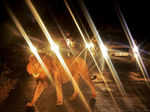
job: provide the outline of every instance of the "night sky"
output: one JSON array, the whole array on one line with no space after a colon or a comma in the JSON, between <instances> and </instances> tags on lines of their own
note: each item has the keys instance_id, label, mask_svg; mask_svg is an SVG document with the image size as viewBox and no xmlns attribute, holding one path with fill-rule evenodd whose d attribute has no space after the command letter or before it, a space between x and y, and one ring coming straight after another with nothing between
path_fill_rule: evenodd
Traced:
<instances>
[{"instance_id":1,"label":"night sky","mask_svg":"<svg viewBox=\"0 0 150 112\"><path fill-rule=\"evenodd\" d=\"M150 9L148 1L146 3L146 0L139 1L137 0L118 0L118 4L120 5L121 10L123 13L128 25L130 29L132 34L137 38L142 40L143 39L148 39L150 35L149 29L150 21L149 13ZM115 10L114 6L115 2L114 1L116 0L110 1L112 0L103 0L103 2L88 2L88 0L85 0L86 3L93 18L95 18L95 22L98 24L108 24L113 25L111 24L120 25L120 23ZM144 37L141 37L142 36Z\"/></svg>"},{"instance_id":2,"label":"night sky","mask_svg":"<svg viewBox=\"0 0 150 112\"><path fill-rule=\"evenodd\" d=\"M130 29L134 37L140 40L149 40L150 32L149 33L149 29L150 21L149 23L150 18L148 17L149 15L149 9L148 2L144 1L142 1L130 0L118 0L118 2L124 15ZM96 24L97 27L109 26L113 27L114 26L120 26L120 23L114 8L114 1L116 0L102 0L104 1L98 0L84 0L84 2L90 13L92 18ZM45 23L49 24L50 22L54 22L52 19L54 15L58 21L59 18L60 24L66 23L65 24L69 27L73 27L69 24L73 22L66 8L65 7L63 0L56 0L52 1L48 0L32 0L41 16L45 21ZM26 26L27 25L32 23L33 24L37 25L32 15L23 0L8 0L4 2L8 4L13 11L17 16L20 21L21 19L21 23ZM3 24L11 21L5 9L4 4L4 3L0 3L0 14L1 14L0 18L0 22L1 26ZM69 2L73 8L79 15L83 15L79 8L78 3L74 0L69 0Z\"/></svg>"}]
</instances>

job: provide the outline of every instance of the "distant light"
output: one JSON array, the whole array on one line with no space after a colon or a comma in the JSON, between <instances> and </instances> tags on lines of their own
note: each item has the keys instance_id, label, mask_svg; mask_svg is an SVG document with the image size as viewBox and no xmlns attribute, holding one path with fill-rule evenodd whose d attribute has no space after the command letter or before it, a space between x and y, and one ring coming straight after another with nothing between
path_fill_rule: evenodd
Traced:
<instances>
[{"instance_id":1,"label":"distant light","mask_svg":"<svg viewBox=\"0 0 150 112\"><path fill-rule=\"evenodd\" d=\"M22 36L25 40L27 43L27 44L29 47L31 51L34 55L42 67L45 72L47 76L50 80L52 83L53 85L53 80L49 72L41 58L37 51L36 47L34 47L34 46L29 38L27 34L20 23L11 10L7 7L7 10L9 14L16 26L20 32ZM39 74L33 74L34 77L38 77Z\"/></svg>"},{"instance_id":2,"label":"distant light","mask_svg":"<svg viewBox=\"0 0 150 112\"><path fill-rule=\"evenodd\" d=\"M107 47L103 44L101 46L102 53L104 57L104 58L108 57L108 51Z\"/></svg>"},{"instance_id":3,"label":"distant light","mask_svg":"<svg viewBox=\"0 0 150 112\"><path fill-rule=\"evenodd\" d=\"M134 55L137 60L138 58L138 53L139 55L138 51L138 47L135 45L134 44L133 51Z\"/></svg>"},{"instance_id":4,"label":"distant light","mask_svg":"<svg viewBox=\"0 0 150 112\"><path fill-rule=\"evenodd\" d=\"M91 42L87 43L86 44L86 48L90 49L94 48L94 44Z\"/></svg>"},{"instance_id":5,"label":"distant light","mask_svg":"<svg viewBox=\"0 0 150 112\"><path fill-rule=\"evenodd\" d=\"M133 48L134 53L138 53L138 51L139 51L137 46L135 45Z\"/></svg>"},{"instance_id":6,"label":"distant light","mask_svg":"<svg viewBox=\"0 0 150 112\"><path fill-rule=\"evenodd\" d=\"M36 46L35 48L33 45L28 46L30 47L31 52L35 55L37 52Z\"/></svg>"},{"instance_id":7,"label":"distant light","mask_svg":"<svg viewBox=\"0 0 150 112\"><path fill-rule=\"evenodd\" d=\"M59 51L59 46L57 44L53 43L51 46L51 50L56 53L57 52Z\"/></svg>"}]
</instances>

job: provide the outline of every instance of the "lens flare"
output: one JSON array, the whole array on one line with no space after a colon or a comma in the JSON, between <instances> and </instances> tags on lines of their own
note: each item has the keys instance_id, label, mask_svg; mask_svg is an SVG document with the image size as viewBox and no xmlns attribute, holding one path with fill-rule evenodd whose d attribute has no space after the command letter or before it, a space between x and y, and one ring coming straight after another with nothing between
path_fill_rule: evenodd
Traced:
<instances>
[{"instance_id":1,"label":"lens flare","mask_svg":"<svg viewBox=\"0 0 150 112\"><path fill-rule=\"evenodd\" d=\"M105 84L106 88L110 95L117 109L119 110L118 107L118 105L111 91L110 90L110 89L104 76L100 69L96 60L90 48L91 48L91 44L90 46L89 43L87 43L83 33L81 30L81 28L80 28L78 23L72 11L71 10L71 9L67 1L65 0L64 1L66 6L73 19L73 20L79 31L79 33L80 33L83 40L86 46L86 47L88 50L90 54L91 55L94 62L99 72L100 73L103 80ZM107 50L107 49L104 45L103 47L104 51L106 52ZM86 34L86 36L89 37L89 36L85 30ZM107 53L103 54L107 56L108 56ZM91 41L89 38L90 42L91 42ZM94 47L93 44L92 46Z\"/></svg>"},{"instance_id":2,"label":"lens flare","mask_svg":"<svg viewBox=\"0 0 150 112\"><path fill-rule=\"evenodd\" d=\"M116 3L115 5L117 6L115 7L116 9L117 14L123 29L125 33L131 47L137 62L141 71L142 75L143 75L147 85L149 86L147 87L150 87L149 82L148 84L147 80L150 80L150 78L148 74L147 70L142 59L137 46L135 41L134 40L129 28L128 27L128 26L125 19L123 14L120 9L119 5Z\"/></svg>"},{"instance_id":3,"label":"lens flare","mask_svg":"<svg viewBox=\"0 0 150 112\"><path fill-rule=\"evenodd\" d=\"M91 110L88 104L86 101L78 86L78 85L72 76L72 75L68 67L67 66L66 64L58 49L57 49L56 45L52 39L51 35L49 33L46 27L44 24L38 13L30 0L25 0L30 10L31 11L37 22L42 30L50 45L52 47L54 45L54 49L53 49L58 59L58 58L65 71L65 70L69 78L70 78L71 81L72 81L73 86L78 91L79 95L84 104L85 104L85 106L87 107L88 111L90 111L91 112ZM56 48L56 50L54 50Z\"/></svg>"},{"instance_id":4,"label":"lens flare","mask_svg":"<svg viewBox=\"0 0 150 112\"><path fill-rule=\"evenodd\" d=\"M52 47L50 47L52 51L56 53L59 52L59 46L57 44L53 43L54 44L50 46Z\"/></svg>"},{"instance_id":5,"label":"lens flare","mask_svg":"<svg viewBox=\"0 0 150 112\"><path fill-rule=\"evenodd\" d=\"M60 27L60 23L59 25L58 22L53 14L52 17L53 17L56 24L58 28L66 43L68 48L69 48L70 51L73 56L75 56L75 54L77 54L73 48L71 47L74 46L74 42L73 44L72 40L68 39L66 36L66 35L63 30L61 26Z\"/></svg>"},{"instance_id":6,"label":"lens flare","mask_svg":"<svg viewBox=\"0 0 150 112\"><path fill-rule=\"evenodd\" d=\"M105 56L104 58L109 68L116 83L119 90L123 96L126 96L126 92L119 78L118 74L113 65L109 56L106 48L102 40L101 39L101 38L92 19L88 12L88 11L85 6L83 2L81 0L80 2L81 10L82 10L85 17L89 25L92 32L93 32L94 36L96 39L98 43L98 45L103 55L104 56Z\"/></svg>"},{"instance_id":7,"label":"lens flare","mask_svg":"<svg viewBox=\"0 0 150 112\"><path fill-rule=\"evenodd\" d=\"M90 49L94 48L94 44L91 42L88 43L87 42L85 47L89 49Z\"/></svg>"},{"instance_id":8,"label":"lens flare","mask_svg":"<svg viewBox=\"0 0 150 112\"><path fill-rule=\"evenodd\" d=\"M103 57L107 60L107 58L109 58L108 54L108 50L106 46L103 44L101 44L101 48Z\"/></svg>"},{"instance_id":9,"label":"lens flare","mask_svg":"<svg viewBox=\"0 0 150 112\"><path fill-rule=\"evenodd\" d=\"M34 46L26 33L22 26L17 19L10 9L7 7L7 10L9 14L16 26L20 32L22 36L23 36L27 43L30 49L41 65L47 76L50 80L53 84L53 80L47 68L42 60L39 55L36 48Z\"/></svg>"}]
</instances>

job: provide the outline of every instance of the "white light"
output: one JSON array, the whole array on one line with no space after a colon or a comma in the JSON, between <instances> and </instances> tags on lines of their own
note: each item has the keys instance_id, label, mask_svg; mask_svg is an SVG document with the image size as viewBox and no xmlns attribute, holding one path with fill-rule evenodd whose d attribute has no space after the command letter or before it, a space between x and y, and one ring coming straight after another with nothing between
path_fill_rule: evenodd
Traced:
<instances>
[{"instance_id":1,"label":"white light","mask_svg":"<svg viewBox=\"0 0 150 112\"><path fill-rule=\"evenodd\" d=\"M104 58L108 57L108 50L106 46L102 44L101 47L102 53L104 57Z\"/></svg>"},{"instance_id":2,"label":"white light","mask_svg":"<svg viewBox=\"0 0 150 112\"><path fill-rule=\"evenodd\" d=\"M134 53L138 53L138 47L135 45L133 48Z\"/></svg>"},{"instance_id":3,"label":"white light","mask_svg":"<svg viewBox=\"0 0 150 112\"><path fill-rule=\"evenodd\" d=\"M90 43L86 43L86 48L92 49L93 47L94 49L94 45L91 41Z\"/></svg>"},{"instance_id":4,"label":"white light","mask_svg":"<svg viewBox=\"0 0 150 112\"><path fill-rule=\"evenodd\" d=\"M30 45L30 49L34 55L37 54L37 50L36 47L34 47L31 43Z\"/></svg>"},{"instance_id":5,"label":"white light","mask_svg":"<svg viewBox=\"0 0 150 112\"><path fill-rule=\"evenodd\" d=\"M135 45L134 44L133 51L135 58L139 59L138 58L138 47Z\"/></svg>"},{"instance_id":6,"label":"white light","mask_svg":"<svg viewBox=\"0 0 150 112\"><path fill-rule=\"evenodd\" d=\"M57 44L53 43L51 46L51 50L56 53L57 52L59 51L59 46Z\"/></svg>"}]
</instances>

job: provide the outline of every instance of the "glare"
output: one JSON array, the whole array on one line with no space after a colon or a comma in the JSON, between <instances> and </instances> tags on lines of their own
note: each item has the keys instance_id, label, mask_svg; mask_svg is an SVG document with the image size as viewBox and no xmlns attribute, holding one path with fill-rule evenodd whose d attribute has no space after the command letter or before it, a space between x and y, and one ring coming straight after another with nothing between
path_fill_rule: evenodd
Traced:
<instances>
[{"instance_id":1,"label":"glare","mask_svg":"<svg viewBox=\"0 0 150 112\"><path fill-rule=\"evenodd\" d=\"M137 45L136 47L136 42L135 42L128 26L123 14L122 13L119 6L116 5L116 10L120 21L124 31L131 47L135 57L140 69L143 76L144 76L146 82L149 78L150 78L147 70L145 66L141 56L139 52ZM149 87L150 87L148 83L146 83Z\"/></svg>"},{"instance_id":2,"label":"glare","mask_svg":"<svg viewBox=\"0 0 150 112\"><path fill-rule=\"evenodd\" d=\"M72 75L64 60L59 51L59 47L57 47L57 46L54 42L45 25L44 24L44 23L41 18L36 9L30 0L26 0L26 2L31 12L35 18L37 22L42 30L49 43L52 48L52 49L55 53L58 59L66 72L69 78L72 82L74 89L78 89L77 90L79 93L79 95L81 99L87 108L89 111L90 109L89 105L88 105L86 100L84 96L80 90L79 86L78 85L72 76Z\"/></svg>"},{"instance_id":3,"label":"glare","mask_svg":"<svg viewBox=\"0 0 150 112\"><path fill-rule=\"evenodd\" d=\"M35 55L37 52L36 46L35 48L33 45L28 46L30 47L31 52Z\"/></svg>"},{"instance_id":4,"label":"glare","mask_svg":"<svg viewBox=\"0 0 150 112\"><path fill-rule=\"evenodd\" d=\"M31 51L37 59L41 65L47 76L50 80L52 83L53 85L53 80L47 68L41 58L37 51L36 47L34 47L34 46L26 33L22 26L17 19L10 9L7 7L8 12L13 21L20 32L22 36L25 40L27 43L27 44L29 47ZM34 77L37 77L39 75L37 74L33 74Z\"/></svg>"},{"instance_id":5,"label":"glare","mask_svg":"<svg viewBox=\"0 0 150 112\"><path fill-rule=\"evenodd\" d=\"M81 9L83 12L84 16L86 19L92 32L93 33L95 38L96 38L98 45L102 53L107 64L109 68L112 73L113 77L115 80L118 87L118 88L123 96L126 95L126 92L122 84L121 80L120 80L116 70L115 69L108 54L107 49L104 45L100 35L99 34L99 33L89 13L88 12L88 11L83 2L84 1L80 1L80 5Z\"/></svg>"},{"instance_id":6,"label":"glare","mask_svg":"<svg viewBox=\"0 0 150 112\"><path fill-rule=\"evenodd\" d=\"M57 52L59 52L59 46L57 44L53 43L50 48L51 48L52 51L56 53Z\"/></svg>"},{"instance_id":7,"label":"glare","mask_svg":"<svg viewBox=\"0 0 150 112\"><path fill-rule=\"evenodd\" d=\"M135 44L133 48L134 53L138 53L139 50L137 46Z\"/></svg>"},{"instance_id":8,"label":"glare","mask_svg":"<svg viewBox=\"0 0 150 112\"><path fill-rule=\"evenodd\" d=\"M78 23L77 20L76 20L74 15L68 3L67 4L67 0L64 0L66 6L74 22L77 27L77 29L78 29L81 36L85 44L85 50L87 48L89 51L90 55L91 55L94 62L98 70L102 77L102 79L103 79L107 89L111 96L115 104L117 105L117 104L112 94L109 90L110 90L106 80L104 76L103 75L103 74L100 69L96 60L92 52L93 48L92 50L89 48L84 35L83 36L83 32L81 30L81 28L80 28ZM103 46L105 53L104 55L108 56L107 53L107 48L104 46ZM111 70L113 69L115 71L113 67L112 66ZM110 64L112 65L112 63ZM88 34L87 35L88 37ZM113 73L114 75L114 72ZM118 80L118 77L117 78Z\"/></svg>"},{"instance_id":9,"label":"glare","mask_svg":"<svg viewBox=\"0 0 150 112\"><path fill-rule=\"evenodd\" d=\"M94 48L94 44L91 42L87 43L89 42L86 43L86 48L90 49Z\"/></svg>"},{"instance_id":10,"label":"glare","mask_svg":"<svg viewBox=\"0 0 150 112\"><path fill-rule=\"evenodd\" d=\"M135 44L133 48L132 47L134 57L135 57L137 61L139 61L138 58L138 48Z\"/></svg>"},{"instance_id":11,"label":"glare","mask_svg":"<svg viewBox=\"0 0 150 112\"><path fill-rule=\"evenodd\" d=\"M107 58L108 56L108 51L107 47L103 44L101 44L101 48L102 52L104 58Z\"/></svg>"}]
</instances>

